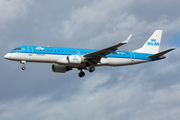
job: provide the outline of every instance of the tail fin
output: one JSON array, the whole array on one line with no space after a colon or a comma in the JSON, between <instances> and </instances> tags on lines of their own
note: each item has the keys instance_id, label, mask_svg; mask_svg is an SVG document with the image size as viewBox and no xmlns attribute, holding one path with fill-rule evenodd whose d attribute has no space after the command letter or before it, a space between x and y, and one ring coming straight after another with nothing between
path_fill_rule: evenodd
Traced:
<instances>
[{"instance_id":1,"label":"tail fin","mask_svg":"<svg viewBox=\"0 0 180 120\"><path fill-rule=\"evenodd\" d=\"M156 30L144 45L143 47L132 52L148 53L153 54L155 54L159 52L160 42L161 42L162 30Z\"/></svg>"}]
</instances>

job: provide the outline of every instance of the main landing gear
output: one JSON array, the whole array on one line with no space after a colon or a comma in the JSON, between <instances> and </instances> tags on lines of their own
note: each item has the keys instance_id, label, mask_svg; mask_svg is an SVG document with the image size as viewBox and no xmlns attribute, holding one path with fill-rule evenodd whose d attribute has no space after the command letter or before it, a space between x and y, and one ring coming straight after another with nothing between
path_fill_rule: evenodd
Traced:
<instances>
[{"instance_id":1,"label":"main landing gear","mask_svg":"<svg viewBox=\"0 0 180 120\"><path fill-rule=\"evenodd\" d=\"M26 61L20 61L21 64L23 64L22 70L25 70L26 69L25 65Z\"/></svg>"},{"instance_id":2,"label":"main landing gear","mask_svg":"<svg viewBox=\"0 0 180 120\"><path fill-rule=\"evenodd\" d=\"M90 66L89 68L89 72L91 72L95 71L95 67L94 66Z\"/></svg>"},{"instance_id":3,"label":"main landing gear","mask_svg":"<svg viewBox=\"0 0 180 120\"><path fill-rule=\"evenodd\" d=\"M81 70L80 74L79 72L79 77L81 77L85 76L85 72L84 72Z\"/></svg>"},{"instance_id":4,"label":"main landing gear","mask_svg":"<svg viewBox=\"0 0 180 120\"><path fill-rule=\"evenodd\" d=\"M81 77L85 76L85 72L82 71L83 68L77 68L80 70L79 77ZM92 72L95 71L95 67L94 66L90 66L89 69L85 68L83 69L88 70L90 71L88 72Z\"/></svg>"}]
</instances>

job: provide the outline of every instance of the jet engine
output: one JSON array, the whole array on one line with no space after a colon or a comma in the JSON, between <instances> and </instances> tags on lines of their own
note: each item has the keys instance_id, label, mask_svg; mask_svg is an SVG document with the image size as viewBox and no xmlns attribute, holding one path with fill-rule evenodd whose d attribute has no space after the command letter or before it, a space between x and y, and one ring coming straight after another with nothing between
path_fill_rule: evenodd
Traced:
<instances>
[{"instance_id":1,"label":"jet engine","mask_svg":"<svg viewBox=\"0 0 180 120\"><path fill-rule=\"evenodd\" d=\"M53 72L64 73L70 70L72 70L72 67L61 65L57 64L53 64L52 66L52 70Z\"/></svg>"}]
</instances>

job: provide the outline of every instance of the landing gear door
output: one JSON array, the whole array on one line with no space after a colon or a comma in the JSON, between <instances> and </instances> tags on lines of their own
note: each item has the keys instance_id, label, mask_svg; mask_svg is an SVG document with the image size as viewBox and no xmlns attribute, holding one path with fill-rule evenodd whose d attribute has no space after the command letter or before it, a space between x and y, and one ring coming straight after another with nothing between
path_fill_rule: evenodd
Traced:
<instances>
[{"instance_id":1,"label":"landing gear door","mask_svg":"<svg viewBox=\"0 0 180 120\"><path fill-rule=\"evenodd\" d=\"M28 47L28 55L31 56L33 55L33 48L32 47Z\"/></svg>"}]
</instances>

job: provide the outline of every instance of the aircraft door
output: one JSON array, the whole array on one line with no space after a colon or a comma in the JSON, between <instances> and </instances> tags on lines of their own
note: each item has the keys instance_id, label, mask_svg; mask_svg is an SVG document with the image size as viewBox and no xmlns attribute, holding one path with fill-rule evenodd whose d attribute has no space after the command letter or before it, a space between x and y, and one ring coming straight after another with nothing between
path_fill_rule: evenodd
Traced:
<instances>
[{"instance_id":1,"label":"aircraft door","mask_svg":"<svg viewBox=\"0 0 180 120\"><path fill-rule=\"evenodd\" d=\"M134 61L135 59L135 53L134 52L130 52L131 54L131 61Z\"/></svg>"},{"instance_id":2,"label":"aircraft door","mask_svg":"<svg viewBox=\"0 0 180 120\"><path fill-rule=\"evenodd\" d=\"M33 48L32 47L28 47L28 55L31 56L33 55Z\"/></svg>"}]
</instances>

